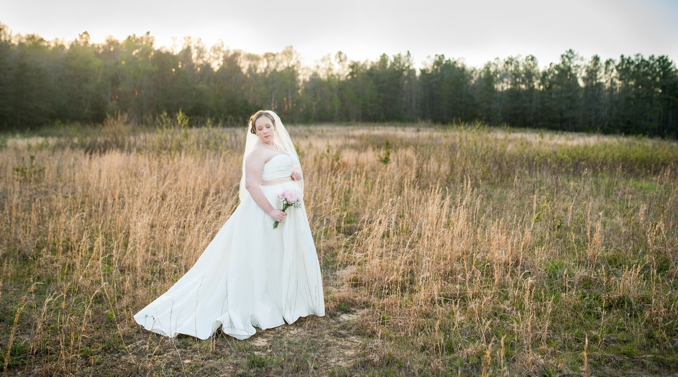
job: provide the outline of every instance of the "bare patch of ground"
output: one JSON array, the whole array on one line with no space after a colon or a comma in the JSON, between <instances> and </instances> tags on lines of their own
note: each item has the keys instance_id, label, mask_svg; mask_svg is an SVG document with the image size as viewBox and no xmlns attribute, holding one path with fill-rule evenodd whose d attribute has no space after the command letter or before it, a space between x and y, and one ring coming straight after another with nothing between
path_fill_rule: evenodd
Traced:
<instances>
[{"instance_id":1,"label":"bare patch of ground","mask_svg":"<svg viewBox=\"0 0 678 377\"><path fill-rule=\"evenodd\" d=\"M213 375L217 376L320 375L351 375L351 370L366 352L366 340L359 329L360 318L366 313L366 309L355 309L340 305L338 310L336 300L332 292L339 292L334 286L336 281L325 287L330 296L327 300L327 313L325 317L311 316L299 319L296 323L258 332L248 340L237 340L224 334L219 329L212 338L204 341L185 336L170 339L154 334L148 334L140 328L137 329L134 343L128 345L131 355L125 358L136 364L137 372L148 375Z\"/></svg>"}]
</instances>

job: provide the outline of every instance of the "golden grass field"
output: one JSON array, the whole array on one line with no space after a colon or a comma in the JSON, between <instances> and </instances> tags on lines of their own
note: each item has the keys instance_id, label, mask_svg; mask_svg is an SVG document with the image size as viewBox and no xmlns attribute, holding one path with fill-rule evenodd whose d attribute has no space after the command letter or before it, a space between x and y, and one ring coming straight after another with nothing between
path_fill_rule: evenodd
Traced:
<instances>
[{"instance_id":1,"label":"golden grass field","mask_svg":"<svg viewBox=\"0 0 678 377\"><path fill-rule=\"evenodd\" d=\"M238 204L237 196L245 129L187 128L182 119L158 118L157 129L136 129L122 118L109 120L103 127L67 127L0 138L0 353L6 375L240 375L244 376L313 375L343 376L364 375L476 375L499 376L532 375L665 375L678 372L678 145L675 141L485 128L481 126L435 126L428 124L317 126L288 127L300 153L306 179L305 201L323 272L328 316L305 318L293 325L263 332L244 342L219 333L206 342L183 336L171 340L142 330L131 316L167 289L188 270Z\"/></svg>"}]
</instances>

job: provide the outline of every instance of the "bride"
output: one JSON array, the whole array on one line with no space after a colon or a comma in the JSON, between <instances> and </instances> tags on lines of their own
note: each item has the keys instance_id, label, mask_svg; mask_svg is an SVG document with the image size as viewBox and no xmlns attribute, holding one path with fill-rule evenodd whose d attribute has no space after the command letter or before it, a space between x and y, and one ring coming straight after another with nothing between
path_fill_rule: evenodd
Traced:
<instances>
[{"instance_id":1,"label":"bride","mask_svg":"<svg viewBox=\"0 0 678 377\"><path fill-rule=\"evenodd\" d=\"M166 292L135 315L134 320L146 329L169 337L184 334L207 340L220 326L223 332L239 339L246 339L256 333L255 326L263 330L296 321L299 317L311 315L324 316L325 312L321 273L312 236L304 206L292 207L283 212L280 196L285 191L303 192L303 177L297 154L289 136L279 117L273 111L259 111L250 118L243 164L243 175L240 185L240 204L190 270ZM275 221L281 224L276 228L272 228Z\"/></svg>"}]
</instances>

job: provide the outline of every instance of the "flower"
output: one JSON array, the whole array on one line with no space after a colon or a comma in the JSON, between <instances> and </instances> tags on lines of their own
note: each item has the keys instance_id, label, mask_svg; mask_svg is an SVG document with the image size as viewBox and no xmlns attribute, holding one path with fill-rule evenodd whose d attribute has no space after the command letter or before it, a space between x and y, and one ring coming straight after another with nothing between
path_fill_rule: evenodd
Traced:
<instances>
[{"instance_id":1,"label":"flower","mask_svg":"<svg viewBox=\"0 0 678 377\"><path fill-rule=\"evenodd\" d=\"M296 191L292 190L288 190L283 192L280 196L285 199L286 203L292 204L298 202L299 202L300 198L298 193Z\"/></svg>"},{"instance_id":2,"label":"flower","mask_svg":"<svg viewBox=\"0 0 678 377\"><path fill-rule=\"evenodd\" d=\"M278 196L282 204L282 210L283 212L287 210L287 208L291 207L300 208L301 206L301 194L297 191L291 190L287 190L278 195ZM273 229L276 229L280 223L278 221L275 221L273 225Z\"/></svg>"}]
</instances>

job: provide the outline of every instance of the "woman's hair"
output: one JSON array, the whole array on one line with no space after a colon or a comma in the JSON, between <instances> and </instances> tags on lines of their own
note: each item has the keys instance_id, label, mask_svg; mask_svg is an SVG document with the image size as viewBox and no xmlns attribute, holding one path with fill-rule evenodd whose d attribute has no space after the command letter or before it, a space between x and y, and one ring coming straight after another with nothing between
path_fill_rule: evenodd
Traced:
<instances>
[{"instance_id":1,"label":"woman's hair","mask_svg":"<svg viewBox=\"0 0 678 377\"><path fill-rule=\"evenodd\" d=\"M256 130L255 123L260 117L265 116L270 119L274 127L276 126L275 121L272 115L271 115L264 110L259 110L254 114L250 117L249 121L250 127L250 131L251 133L256 135Z\"/></svg>"}]
</instances>

